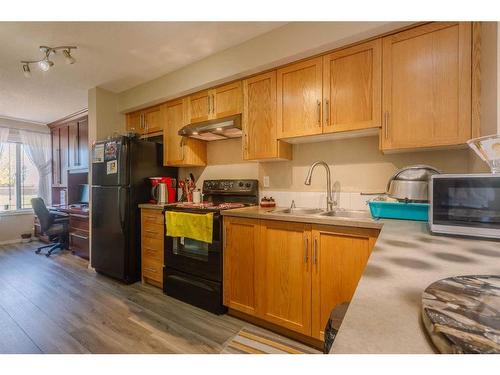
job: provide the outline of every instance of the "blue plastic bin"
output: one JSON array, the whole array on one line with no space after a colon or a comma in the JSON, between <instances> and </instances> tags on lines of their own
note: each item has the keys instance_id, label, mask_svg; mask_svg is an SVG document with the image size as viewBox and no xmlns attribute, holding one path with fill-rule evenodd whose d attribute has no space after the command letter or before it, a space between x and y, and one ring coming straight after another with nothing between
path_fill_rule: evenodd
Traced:
<instances>
[{"instance_id":1,"label":"blue plastic bin","mask_svg":"<svg viewBox=\"0 0 500 375\"><path fill-rule=\"evenodd\" d=\"M411 203L397 202L375 201L368 201L372 217L378 219L383 218L398 219L422 221L428 221L429 203Z\"/></svg>"}]
</instances>

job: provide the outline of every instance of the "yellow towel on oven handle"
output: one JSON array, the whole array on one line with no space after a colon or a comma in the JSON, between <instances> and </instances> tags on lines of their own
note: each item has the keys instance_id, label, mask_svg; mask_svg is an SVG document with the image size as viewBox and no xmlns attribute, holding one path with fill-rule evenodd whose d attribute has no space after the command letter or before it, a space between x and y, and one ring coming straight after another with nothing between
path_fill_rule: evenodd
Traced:
<instances>
[{"instance_id":1,"label":"yellow towel on oven handle","mask_svg":"<svg viewBox=\"0 0 500 375\"><path fill-rule=\"evenodd\" d=\"M208 243L212 243L213 231L213 213L201 214L197 214L173 211L166 211L165 215L166 235L172 237L185 237Z\"/></svg>"}]
</instances>

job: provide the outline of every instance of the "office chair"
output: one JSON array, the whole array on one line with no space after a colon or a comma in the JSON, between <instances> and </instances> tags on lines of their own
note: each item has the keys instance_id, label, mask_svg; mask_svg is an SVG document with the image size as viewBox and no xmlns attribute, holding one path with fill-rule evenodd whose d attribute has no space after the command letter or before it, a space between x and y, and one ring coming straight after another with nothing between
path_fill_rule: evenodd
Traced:
<instances>
[{"instance_id":1,"label":"office chair","mask_svg":"<svg viewBox=\"0 0 500 375\"><path fill-rule=\"evenodd\" d=\"M47 208L42 198L38 197L31 199L32 207L40 223L41 229L41 233L47 235L52 243L40 247L35 251L36 255L40 253L42 249L49 248L48 252L45 254L48 258L55 250L67 248L68 228L69 216L67 215L51 213Z\"/></svg>"}]
</instances>

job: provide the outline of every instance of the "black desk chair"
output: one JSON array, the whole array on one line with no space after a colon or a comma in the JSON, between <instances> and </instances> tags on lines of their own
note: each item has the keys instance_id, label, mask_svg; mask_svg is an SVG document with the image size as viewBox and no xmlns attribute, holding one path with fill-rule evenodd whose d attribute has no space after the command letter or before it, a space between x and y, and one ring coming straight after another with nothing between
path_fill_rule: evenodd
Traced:
<instances>
[{"instance_id":1,"label":"black desk chair","mask_svg":"<svg viewBox=\"0 0 500 375\"><path fill-rule=\"evenodd\" d=\"M32 198L31 201L32 207L40 223L41 229L41 233L47 235L52 243L40 247L35 251L36 255L40 253L43 248L50 248L45 256L49 257L55 250L60 249L67 248L68 236L68 228L69 216L61 213L53 213L48 210L42 198Z\"/></svg>"}]
</instances>

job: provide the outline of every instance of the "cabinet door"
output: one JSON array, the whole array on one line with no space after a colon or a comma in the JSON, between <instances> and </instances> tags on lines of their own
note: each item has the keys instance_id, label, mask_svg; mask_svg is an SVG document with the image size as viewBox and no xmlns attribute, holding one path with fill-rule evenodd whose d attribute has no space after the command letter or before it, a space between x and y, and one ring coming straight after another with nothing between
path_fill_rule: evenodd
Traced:
<instances>
[{"instance_id":1,"label":"cabinet door","mask_svg":"<svg viewBox=\"0 0 500 375\"><path fill-rule=\"evenodd\" d=\"M242 126L244 135L243 142L243 155L245 160L261 159L272 159L276 158L291 159L292 155L291 145L285 143L277 140L276 113L276 71L271 72L252 77L243 81L243 118Z\"/></svg>"},{"instance_id":2,"label":"cabinet door","mask_svg":"<svg viewBox=\"0 0 500 375\"><path fill-rule=\"evenodd\" d=\"M318 134L322 134L322 58L318 57L282 68L277 70L277 110L278 138L293 137Z\"/></svg>"},{"instance_id":3,"label":"cabinet door","mask_svg":"<svg viewBox=\"0 0 500 375\"><path fill-rule=\"evenodd\" d=\"M71 168L79 167L79 151L78 128L78 122L72 122L68 124L68 141L69 139L68 148L68 167Z\"/></svg>"},{"instance_id":4,"label":"cabinet door","mask_svg":"<svg viewBox=\"0 0 500 375\"><path fill-rule=\"evenodd\" d=\"M130 132L136 133L143 134L144 131L143 126L143 115L142 111L139 111L127 114L127 130Z\"/></svg>"},{"instance_id":5,"label":"cabinet door","mask_svg":"<svg viewBox=\"0 0 500 375\"><path fill-rule=\"evenodd\" d=\"M201 92L193 94L188 97L189 105L189 119L188 123L195 123L204 121L208 120L212 113L212 105L213 107L211 93L207 90Z\"/></svg>"},{"instance_id":6,"label":"cabinet door","mask_svg":"<svg viewBox=\"0 0 500 375\"><path fill-rule=\"evenodd\" d=\"M156 107L149 108L143 111L144 133L146 134L155 133L163 131L163 127L162 118L160 111L160 106L154 106Z\"/></svg>"},{"instance_id":7,"label":"cabinet door","mask_svg":"<svg viewBox=\"0 0 500 375\"><path fill-rule=\"evenodd\" d=\"M224 305L230 308L252 315L257 315L256 276L256 250L258 247L259 224L258 220L242 218L234 218L224 217L225 237L223 265L224 269L224 289L223 293Z\"/></svg>"},{"instance_id":8,"label":"cabinet door","mask_svg":"<svg viewBox=\"0 0 500 375\"><path fill-rule=\"evenodd\" d=\"M258 249L258 269L257 288L259 296L260 317L270 322L303 334L310 335L311 331L311 309L310 236L310 225L298 223L274 221L261 221L260 238L260 245Z\"/></svg>"},{"instance_id":9,"label":"cabinet door","mask_svg":"<svg viewBox=\"0 0 500 375\"><path fill-rule=\"evenodd\" d=\"M324 340L324 330L332 310L339 305L351 300L365 267L379 231L370 229L339 227L313 225L312 234L312 336L318 339Z\"/></svg>"},{"instance_id":10,"label":"cabinet door","mask_svg":"<svg viewBox=\"0 0 500 375\"><path fill-rule=\"evenodd\" d=\"M63 186L67 186L68 170L70 166L70 158L69 135L69 126L63 126L59 128L60 134L59 132L60 140L60 184Z\"/></svg>"},{"instance_id":11,"label":"cabinet door","mask_svg":"<svg viewBox=\"0 0 500 375\"><path fill-rule=\"evenodd\" d=\"M164 165L172 165L181 164L184 158L183 145L183 137L178 135L178 130L186 124L185 111L186 113L185 104L186 106L185 100L179 99L167 103L162 106L165 113L164 115L166 119L165 122L166 129L164 129L163 138L164 136Z\"/></svg>"},{"instance_id":12,"label":"cabinet door","mask_svg":"<svg viewBox=\"0 0 500 375\"><path fill-rule=\"evenodd\" d=\"M363 129L381 126L381 99L382 61L382 43L380 38L372 41L334 52L323 57L323 98L324 102L323 133Z\"/></svg>"},{"instance_id":13,"label":"cabinet door","mask_svg":"<svg viewBox=\"0 0 500 375\"><path fill-rule=\"evenodd\" d=\"M51 129L52 149L52 183L54 186L60 184L61 173L60 154L60 135L59 128L54 128L56 129Z\"/></svg>"},{"instance_id":14,"label":"cabinet door","mask_svg":"<svg viewBox=\"0 0 500 375\"><path fill-rule=\"evenodd\" d=\"M383 38L383 130L381 136L381 145L384 150L440 146L462 144L472 136L471 113L471 22L435 22Z\"/></svg>"},{"instance_id":15,"label":"cabinet door","mask_svg":"<svg viewBox=\"0 0 500 375\"><path fill-rule=\"evenodd\" d=\"M242 81L238 81L233 83L219 87L211 90L212 99L212 117L218 119L242 113Z\"/></svg>"},{"instance_id":16,"label":"cabinet door","mask_svg":"<svg viewBox=\"0 0 500 375\"><path fill-rule=\"evenodd\" d=\"M78 122L78 127L79 149L78 158L79 166L83 168L88 167L89 157L88 131L88 119L86 118Z\"/></svg>"}]
</instances>

